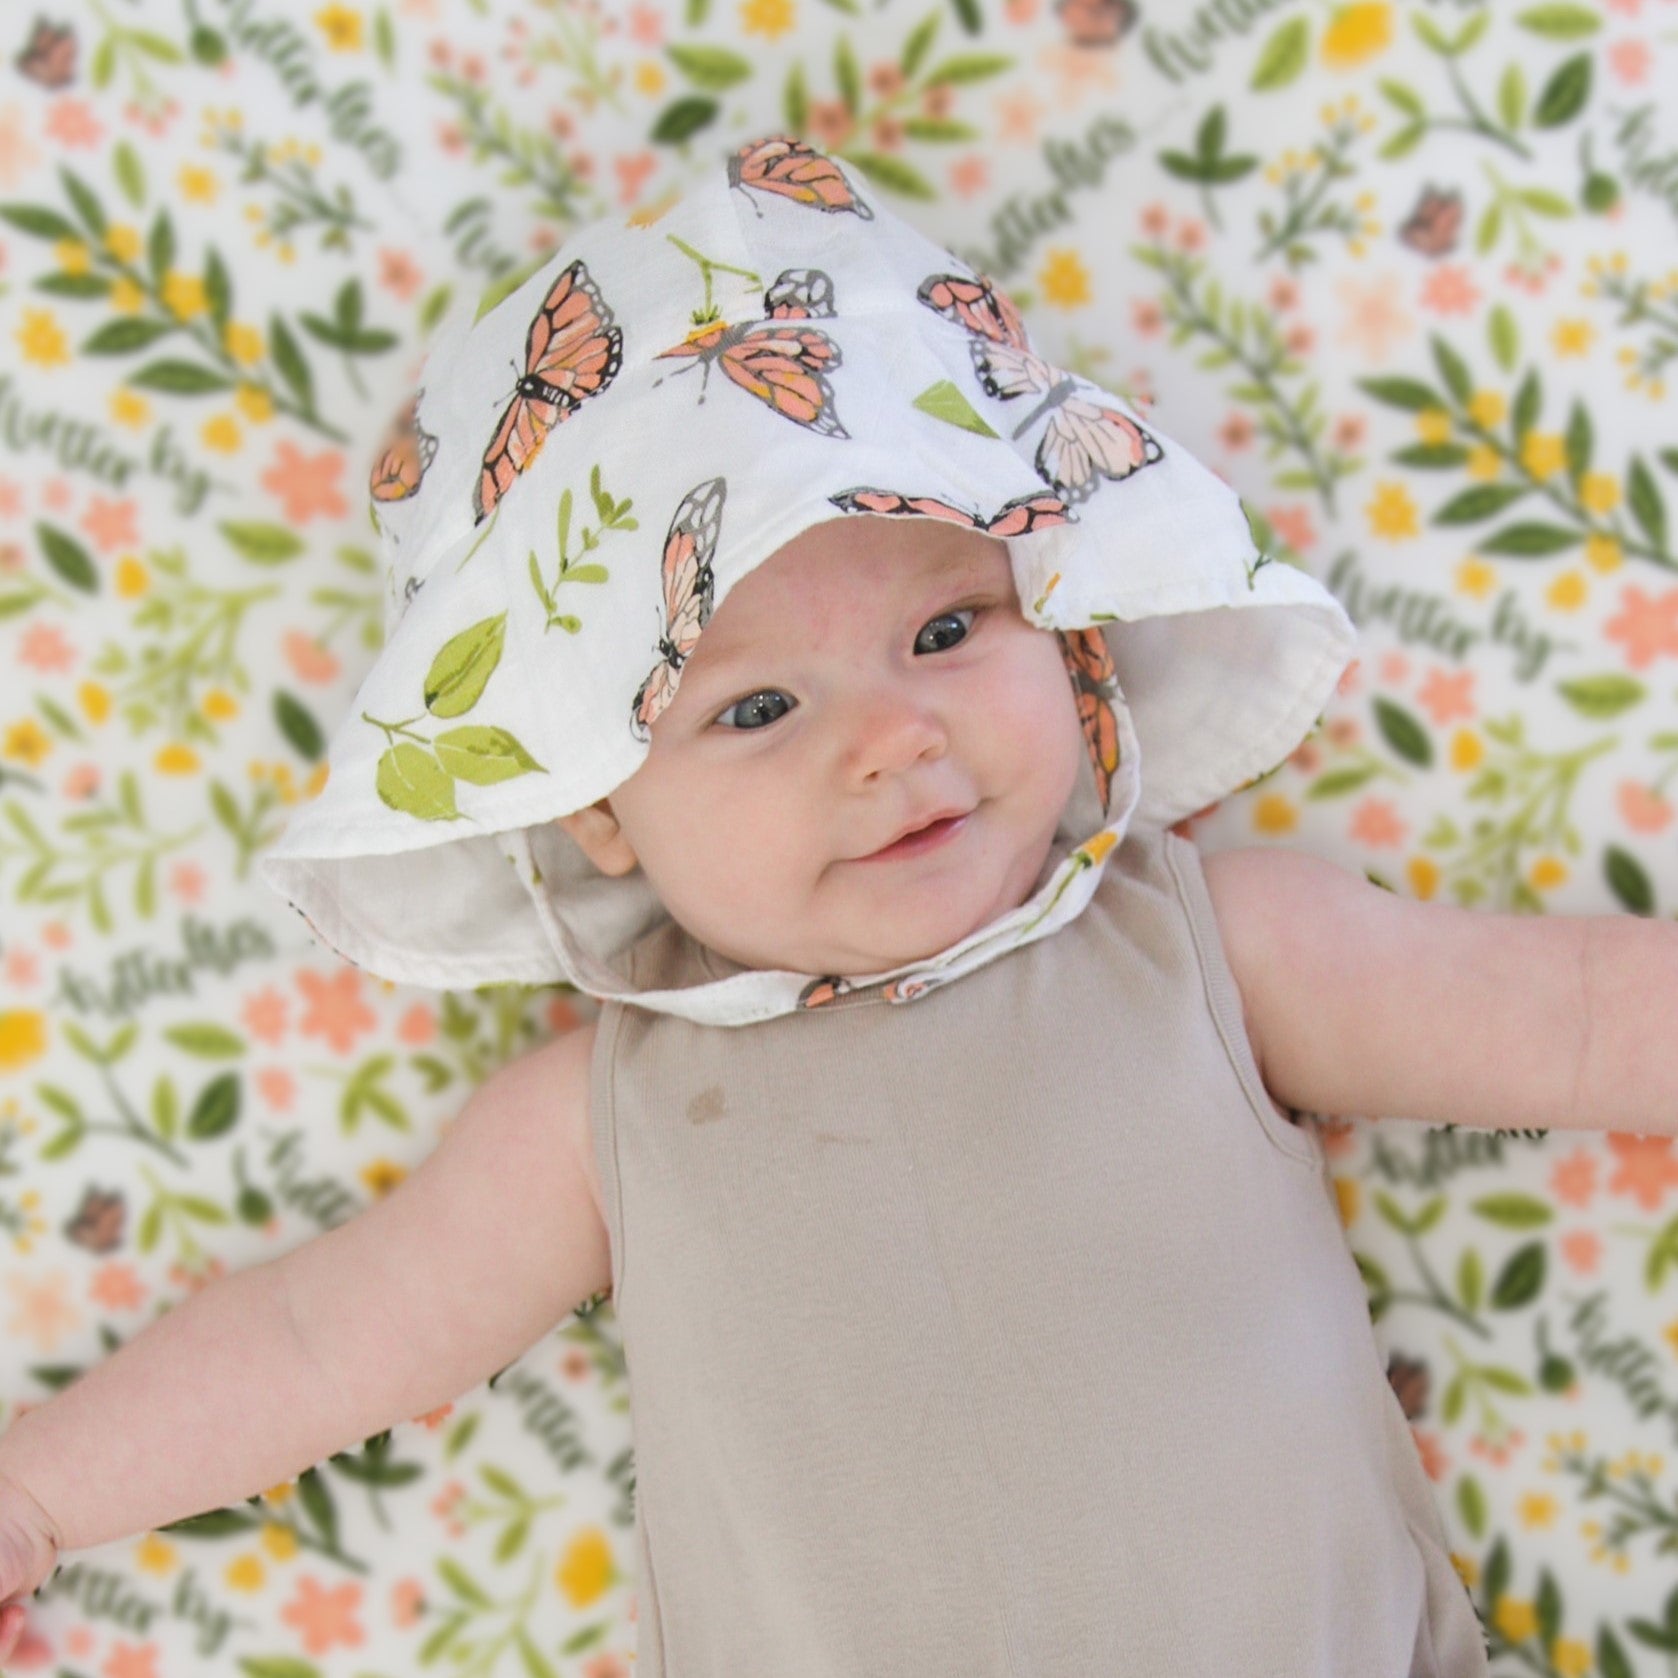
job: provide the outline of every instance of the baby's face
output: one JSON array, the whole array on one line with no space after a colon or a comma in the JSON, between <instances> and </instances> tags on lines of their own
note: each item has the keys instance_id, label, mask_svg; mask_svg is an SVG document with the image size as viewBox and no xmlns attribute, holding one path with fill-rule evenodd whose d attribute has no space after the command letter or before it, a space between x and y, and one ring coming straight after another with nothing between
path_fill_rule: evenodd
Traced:
<instances>
[{"instance_id":1,"label":"baby's face","mask_svg":"<svg viewBox=\"0 0 1678 1678\"><path fill-rule=\"evenodd\" d=\"M647 760L609 799L622 835L666 908L697 939L746 966L845 976L879 971L934 954L1025 900L1038 879L1086 748L1058 639L1021 616L1003 542L932 520L850 516L807 529L739 582L715 612L683 669L677 694L653 725ZM893 843L937 819L939 825L917 840Z\"/></svg>"}]
</instances>

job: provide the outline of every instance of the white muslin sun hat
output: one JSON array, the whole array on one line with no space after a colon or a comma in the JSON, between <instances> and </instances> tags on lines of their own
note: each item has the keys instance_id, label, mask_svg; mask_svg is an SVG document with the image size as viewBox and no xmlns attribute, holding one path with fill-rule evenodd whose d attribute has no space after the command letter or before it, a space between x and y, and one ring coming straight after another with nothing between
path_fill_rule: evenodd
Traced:
<instances>
[{"instance_id":1,"label":"white muslin sun hat","mask_svg":"<svg viewBox=\"0 0 1678 1678\"><path fill-rule=\"evenodd\" d=\"M330 743L328 780L261 860L261 874L337 953L382 977L437 987L568 980L586 993L724 1025L768 1018L873 985L902 1003L1068 921L1083 908L1129 823L1169 824L1212 804L1284 760L1313 725L1354 650L1354 628L1334 598L1306 574L1257 550L1237 494L1115 396L1039 357L1005 293L878 204L836 161L798 141L778 136L746 144L672 207L579 230L548 265L487 310L466 305L444 321L415 396L374 466L370 491L387 561L386 643ZM669 919L640 872L607 878L554 822L608 795L635 771L705 622L739 580L806 527L847 515L946 519L1006 540L1022 614L1060 636L1091 756L1041 879L1028 901L940 953L885 974L845 976L742 970L677 988L635 989L623 954Z\"/></svg>"}]
</instances>

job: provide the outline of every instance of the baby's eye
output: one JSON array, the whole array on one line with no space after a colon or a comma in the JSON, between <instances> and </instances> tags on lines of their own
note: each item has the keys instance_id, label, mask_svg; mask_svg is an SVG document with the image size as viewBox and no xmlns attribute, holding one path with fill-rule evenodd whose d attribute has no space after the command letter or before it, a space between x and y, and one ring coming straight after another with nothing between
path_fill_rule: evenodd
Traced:
<instances>
[{"instance_id":1,"label":"baby's eye","mask_svg":"<svg viewBox=\"0 0 1678 1678\"><path fill-rule=\"evenodd\" d=\"M717 716L716 722L726 727L750 730L766 726L792 709L795 703L778 690L761 690L733 703ZM735 722L727 720L734 713L740 714Z\"/></svg>"},{"instance_id":2,"label":"baby's eye","mask_svg":"<svg viewBox=\"0 0 1678 1678\"><path fill-rule=\"evenodd\" d=\"M917 652L938 652L958 644L967 637L971 621L977 616L976 610L969 608L951 611L929 620L916 639L915 648ZM931 635L933 644L922 645Z\"/></svg>"}]
</instances>

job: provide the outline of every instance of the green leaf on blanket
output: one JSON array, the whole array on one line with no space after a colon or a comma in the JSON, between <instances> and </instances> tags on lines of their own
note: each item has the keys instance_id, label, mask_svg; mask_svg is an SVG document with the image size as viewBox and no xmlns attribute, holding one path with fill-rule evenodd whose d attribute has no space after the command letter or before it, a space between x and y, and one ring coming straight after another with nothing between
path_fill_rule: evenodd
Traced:
<instances>
[{"instance_id":1,"label":"green leaf on blanket","mask_svg":"<svg viewBox=\"0 0 1678 1678\"><path fill-rule=\"evenodd\" d=\"M1614 895L1627 910L1640 916L1651 916L1655 909L1654 891L1650 878L1639 861L1629 852L1618 846L1608 845L1604 854L1604 875Z\"/></svg>"},{"instance_id":2,"label":"green leaf on blanket","mask_svg":"<svg viewBox=\"0 0 1678 1678\"><path fill-rule=\"evenodd\" d=\"M1431 522L1443 525L1462 525L1492 518L1529 493L1528 485L1483 484L1475 486L1460 493L1435 512Z\"/></svg>"},{"instance_id":3,"label":"green leaf on blanket","mask_svg":"<svg viewBox=\"0 0 1678 1678\"><path fill-rule=\"evenodd\" d=\"M1481 554L1494 554L1512 557L1543 557L1578 545L1581 539L1577 532L1562 527L1533 523L1521 523L1505 527L1480 541L1478 545Z\"/></svg>"},{"instance_id":4,"label":"green leaf on blanket","mask_svg":"<svg viewBox=\"0 0 1678 1678\"><path fill-rule=\"evenodd\" d=\"M920 172L901 159L887 154L846 150L839 154L876 184L899 195L921 199L934 199L936 191Z\"/></svg>"},{"instance_id":5,"label":"green leaf on blanket","mask_svg":"<svg viewBox=\"0 0 1678 1678\"><path fill-rule=\"evenodd\" d=\"M1425 729L1410 713L1390 700L1378 697L1374 701L1377 724L1384 739L1401 758L1421 768L1431 767L1434 755L1431 741Z\"/></svg>"},{"instance_id":6,"label":"green leaf on blanket","mask_svg":"<svg viewBox=\"0 0 1678 1678\"><path fill-rule=\"evenodd\" d=\"M995 76L1014 68L1015 59L1010 55L984 54L964 54L947 59L932 69L927 76L925 87L970 83Z\"/></svg>"},{"instance_id":7,"label":"green leaf on blanket","mask_svg":"<svg viewBox=\"0 0 1678 1678\"><path fill-rule=\"evenodd\" d=\"M1572 4L1541 4L1516 15L1516 22L1533 33L1554 40L1577 39L1597 33L1601 27L1601 19L1588 7Z\"/></svg>"},{"instance_id":8,"label":"green leaf on blanket","mask_svg":"<svg viewBox=\"0 0 1678 1678\"><path fill-rule=\"evenodd\" d=\"M145 349L175 329L167 323L135 318L113 320L83 340L79 348L87 355L121 355Z\"/></svg>"},{"instance_id":9,"label":"green leaf on blanket","mask_svg":"<svg viewBox=\"0 0 1678 1678\"><path fill-rule=\"evenodd\" d=\"M1516 1229L1536 1228L1549 1223L1554 1219L1550 1208L1534 1197L1517 1192L1509 1192L1484 1197L1471 1203L1472 1210L1489 1221L1505 1228Z\"/></svg>"},{"instance_id":10,"label":"green leaf on blanket","mask_svg":"<svg viewBox=\"0 0 1678 1678\"><path fill-rule=\"evenodd\" d=\"M129 376L127 383L134 387L178 395L200 395L224 392L234 387L229 379L213 370L182 361L163 360L148 364Z\"/></svg>"},{"instance_id":11,"label":"green leaf on blanket","mask_svg":"<svg viewBox=\"0 0 1678 1678\"><path fill-rule=\"evenodd\" d=\"M716 100L700 96L686 96L673 102L662 111L654 124L650 137L657 144L678 144L688 139L714 121L721 108Z\"/></svg>"},{"instance_id":12,"label":"green leaf on blanket","mask_svg":"<svg viewBox=\"0 0 1678 1678\"><path fill-rule=\"evenodd\" d=\"M225 1134L237 1123L241 1101L241 1084L237 1073L224 1073L207 1084L197 1098L187 1124L187 1134L195 1140L210 1140Z\"/></svg>"},{"instance_id":13,"label":"green leaf on blanket","mask_svg":"<svg viewBox=\"0 0 1678 1678\"><path fill-rule=\"evenodd\" d=\"M99 576L96 566L85 548L67 534L43 522L36 522L35 532L47 563L65 582L85 593L99 592Z\"/></svg>"},{"instance_id":14,"label":"green leaf on blanket","mask_svg":"<svg viewBox=\"0 0 1678 1678\"><path fill-rule=\"evenodd\" d=\"M1256 92L1276 91L1296 80L1309 62L1310 26L1306 19L1294 19L1275 30L1263 45L1249 85Z\"/></svg>"},{"instance_id":15,"label":"green leaf on blanket","mask_svg":"<svg viewBox=\"0 0 1678 1678\"><path fill-rule=\"evenodd\" d=\"M57 211L46 207L25 205L0 205L0 219L21 231L36 237L55 241L80 241L80 235L75 225Z\"/></svg>"},{"instance_id":16,"label":"green leaf on blanket","mask_svg":"<svg viewBox=\"0 0 1678 1678\"><path fill-rule=\"evenodd\" d=\"M167 1040L189 1053L201 1058L212 1059L238 1058L247 1052L247 1044L238 1034L223 1026L209 1022L190 1022L164 1029L163 1035Z\"/></svg>"},{"instance_id":17,"label":"green leaf on blanket","mask_svg":"<svg viewBox=\"0 0 1678 1678\"><path fill-rule=\"evenodd\" d=\"M116 147L113 154L113 171L119 187L130 204L137 209L143 206L145 195L145 174L139 154L129 141L123 140Z\"/></svg>"},{"instance_id":18,"label":"green leaf on blanket","mask_svg":"<svg viewBox=\"0 0 1678 1678\"><path fill-rule=\"evenodd\" d=\"M1664 549L1667 539L1667 516L1664 502L1653 475L1640 457L1634 455L1627 476L1628 503L1635 518L1656 547Z\"/></svg>"},{"instance_id":19,"label":"green leaf on blanket","mask_svg":"<svg viewBox=\"0 0 1678 1678\"><path fill-rule=\"evenodd\" d=\"M1592 80L1592 59L1589 54L1581 53L1560 66L1547 82L1533 114L1534 124L1541 128L1558 127L1571 120L1582 109L1589 97Z\"/></svg>"},{"instance_id":20,"label":"green leaf on blanket","mask_svg":"<svg viewBox=\"0 0 1678 1678\"><path fill-rule=\"evenodd\" d=\"M673 44L666 48L667 55L682 73L697 86L711 92L718 92L749 78L752 73L752 63L740 54L719 46Z\"/></svg>"},{"instance_id":21,"label":"green leaf on blanket","mask_svg":"<svg viewBox=\"0 0 1678 1678\"><path fill-rule=\"evenodd\" d=\"M296 698L282 690L277 690L274 695L273 706L275 718L283 734L304 759L312 763L318 761L325 749L325 736L319 724L308 709Z\"/></svg>"},{"instance_id":22,"label":"green leaf on blanket","mask_svg":"<svg viewBox=\"0 0 1678 1678\"><path fill-rule=\"evenodd\" d=\"M1395 377L1359 379L1355 381L1358 386L1375 399L1388 405L1415 412L1444 409L1447 405L1430 386L1413 379Z\"/></svg>"},{"instance_id":23,"label":"green leaf on blanket","mask_svg":"<svg viewBox=\"0 0 1678 1678\"><path fill-rule=\"evenodd\" d=\"M1643 700L1648 693L1644 685L1632 677L1615 673L1557 683L1557 690L1582 715L1595 720L1610 720Z\"/></svg>"},{"instance_id":24,"label":"green leaf on blanket","mask_svg":"<svg viewBox=\"0 0 1678 1678\"><path fill-rule=\"evenodd\" d=\"M216 527L240 556L251 563L267 566L287 562L304 552L306 544L295 532L281 525L257 521L221 521Z\"/></svg>"},{"instance_id":25,"label":"green leaf on blanket","mask_svg":"<svg viewBox=\"0 0 1678 1678\"><path fill-rule=\"evenodd\" d=\"M323 1678L321 1670L310 1662L292 1657L240 1657L238 1663L242 1673L248 1678Z\"/></svg>"},{"instance_id":26,"label":"green leaf on blanket","mask_svg":"<svg viewBox=\"0 0 1678 1678\"><path fill-rule=\"evenodd\" d=\"M1544 1245L1535 1242L1518 1249L1505 1264L1494 1286L1490 1302L1498 1310L1512 1310L1528 1304L1540 1293L1545 1277L1546 1265Z\"/></svg>"},{"instance_id":27,"label":"green leaf on blanket","mask_svg":"<svg viewBox=\"0 0 1678 1678\"><path fill-rule=\"evenodd\" d=\"M1464 1307L1470 1314L1478 1311L1483 1298L1483 1270L1477 1249L1471 1246L1466 1248L1459 1263L1457 1281L1458 1293Z\"/></svg>"}]
</instances>

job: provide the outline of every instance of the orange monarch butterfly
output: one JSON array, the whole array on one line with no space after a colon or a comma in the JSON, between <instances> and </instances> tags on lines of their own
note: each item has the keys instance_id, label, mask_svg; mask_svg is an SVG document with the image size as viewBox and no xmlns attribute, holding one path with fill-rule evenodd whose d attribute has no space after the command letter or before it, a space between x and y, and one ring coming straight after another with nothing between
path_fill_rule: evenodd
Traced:
<instances>
[{"instance_id":1,"label":"orange monarch butterfly","mask_svg":"<svg viewBox=\"0 0 1678 1678\"><path fill-rule=\"evenodd\" d=\"M55 91L70 85L76 77L77 41L71 28L50 24L44 19L37 19L30 40L14 61L19 73L46 89Z\"/></svg>"},{"instance_id":2,"label":"orange monarch butterfly","mask_svg":"<svg viewBox=\"0 0 1678 1678\"><path fill-rule=\"evenodd\" d=\"M995 537L1017 536L1071 522L1072 513L1060 499L1045 492L1016 498L1004 504L989 520L936 498L907 496L896 492L860 487L832 495L828 499L843 511L890 516L924 516L967 526Z\"/></svg>"},{"instance_id":3,"label":"orange monarch butterfly","mask_svg":"<svg viewBox=\"0 0 1678 1678\"><path fill-rule=\"evenodd\" d=\"M372 499L383 503L407 499L416 494L437 452L438 440L421 427L418 416L423 391L416 392L404 413L398 417L370 476L369 488Z\"/></svg>"},{"instance_id":4,"label":"orange monarch butterfly","mask_svg":"<svg viewBox=\"0 0 1678 1678\"><path fill-rule=\"evenodd\" d=\"M1078 710L1094 772L1098 795L1104 812L1108 808L1112 776L1119 766L1120 756L1117 720L1111 704L1116 694L1116 671L1104 636L1098 626L1057 632L1077 699Z\"/></svg>"},{"instance_id":5,"label":"orange monarch butterfly","mask_svg":"<svg viewBox=\"0 0 1678 1678\"><path fill-rule=\"evenodd\" d=\"M665 542L662 571L665 629L656 642L662 656L637 691L631 709L631 731L640 741L648 739L651 725L675 696L683 667L710 615L715 587L711 561L715 553L726 490L725 480L720 477L699 484L684 497L672 520Z\"/></svg>"},{"instance_id":6,"label":"orange monarch butterfly","mask_svg":"<svg viewBox=\"0 0 1678 1678\"><path fill-rule=\"evenodd\" d=\"M1080 502L1096 492L1103 479L1121 479L1163 457L1159 443L1128 416L1078 393L1079 380L1030 351L1017 309L990 281L947 274L929 277L916 292L920 301L969 332L972 361L985 393L1004 401L1028 394L1042 399L1012 432L1016 439L1045 414L1049 419L1035 457L1036 470L1060 494Z\"/></svg>"},{"instance_id":7,"label":"orange monarch butterfly","mask_svg":"<svg viewBox=\"0 0 1678 1678\"><path fill-rule=\"evenodd\" d=\"M849 211L866 220L874 218L871 208L856 196L836 162L796 138L778 134L747 143L727 159L729 185L769 193L825 213ZM749 200L761 219L762 210Z\"/></svg>"},{"instance_id":8,"label":"orange monarch butterfly","mask_svg":"<svg viewBox=\"0 0 1678 1678\"><path fill-rule=\"evenodd\" d=\"M536 457L552 429L576 412L583 401L607 388L621 367L622 332L580 259L571 263L557 278L532 321L526 340L525 370L485 452L480 476L474 492L475 523L481 523Z\"/></svg>"},{"instance_id":9,"label":"orange monarch butterfly","mask_svg":"<svg viewBox=\"0 0 1678 1678\"><path fill-rule=\"evenodd\" d=\"M834 316L832 280L825 272L814 269L784 270L765 292L765 321L725 324L717 320L698 329L682 342L653 359L685 358L703 369L700 403L704 398L710 367L717 362L731 381L778 414L821 435L844 438L849 436L834 411L833 393L825 374L842 363L840 347L816 327L772 324L768 321L794 322Z\"/></svg>"}]
</instances>

